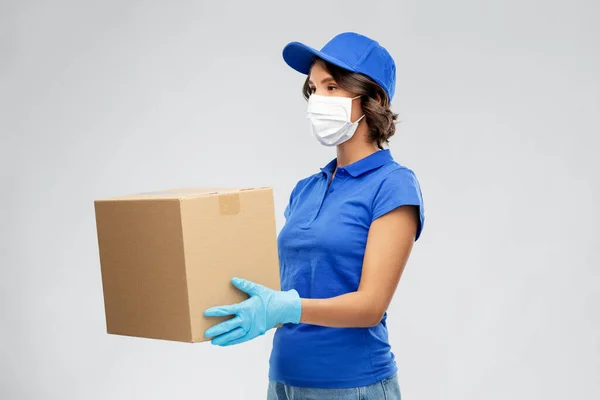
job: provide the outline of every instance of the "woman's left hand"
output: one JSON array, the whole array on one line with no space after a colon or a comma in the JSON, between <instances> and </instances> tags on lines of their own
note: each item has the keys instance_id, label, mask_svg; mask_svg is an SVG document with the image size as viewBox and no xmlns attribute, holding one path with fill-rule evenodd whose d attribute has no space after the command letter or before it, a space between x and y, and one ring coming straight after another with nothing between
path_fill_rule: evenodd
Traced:
<instances>
[{"instance_id":1,"label":"woman's left hand","mask_svg":"<svg viewBox=\"0 0 600 400\"><path fill-rule=\"evenodd\" d=\"M204 332L206 337L212 337L212 343L221 346L227 346L241 343L252 339L263 334L270 329L280 324L291 323L299 323L302 309L302 304L298 292L294 290L282 291L276 291L259 284L240 278L232 278L232 284L238 289L248 294L250 298L240 303L229 305L212 307L204 311L204 315L208 317L218 317L235 315L235 317L213 326Z\"/></svg>"}]
</instances>

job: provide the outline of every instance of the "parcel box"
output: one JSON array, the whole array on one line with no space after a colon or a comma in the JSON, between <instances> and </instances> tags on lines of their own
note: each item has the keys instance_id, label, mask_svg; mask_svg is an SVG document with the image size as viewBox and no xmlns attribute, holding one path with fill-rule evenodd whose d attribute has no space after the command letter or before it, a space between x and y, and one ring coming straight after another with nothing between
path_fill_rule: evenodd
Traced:
<instances>
[{"instance_id":1,"label":"parcel box","mask_svg":"<svg viewBox=\"0 0 600 400\"><path fill-rule=\"evenodd\" d=\"M230 279L235 276L251 280L276 290L280 289L273 193L271 188L227 189L201 189L171 190L104 199L94 201L107 333L112 334L187 342L205 341L204 332L209 327L231 317L203 317L204 310L212 306L230 304L245 300L249 296L234 287Z\"/></svg>"}]
</instances>

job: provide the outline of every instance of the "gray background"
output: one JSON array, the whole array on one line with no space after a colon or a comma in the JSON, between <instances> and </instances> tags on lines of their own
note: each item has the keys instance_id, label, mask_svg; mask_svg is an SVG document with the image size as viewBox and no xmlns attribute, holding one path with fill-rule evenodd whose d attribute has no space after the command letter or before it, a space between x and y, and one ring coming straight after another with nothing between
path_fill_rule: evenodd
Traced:
<instances>
[{"instance_id":1,"label":"gray background","mask_svg":"<svg viewBox=\"0 0 600 400\"><path fill-rule=\"evenodd\" d=\"M256 2L240 1L0 1L1 264L0 399L264 399L272 333L237 347L221 348L106 335L92 200L101 197L187 186L274 186L279 230L290 190L298 179L312 173L334 156L334 151L320 146L309 134L300 90L303 78L283 63L280 50L288 41L299 40L319 47L340 31L355 30L374 37L390 50L398 65L397 94L392 108L402 117L391 148L396 158L416 172L423 187L427 217L424 235L415 248L390 310L390 338L399 363L401 388L406 399L600 399L599 216L593 201L600 187L597 136L600 132L600 34L598 1L402 1L376 2L352 1Z\"/></svg>"}]
</instances>

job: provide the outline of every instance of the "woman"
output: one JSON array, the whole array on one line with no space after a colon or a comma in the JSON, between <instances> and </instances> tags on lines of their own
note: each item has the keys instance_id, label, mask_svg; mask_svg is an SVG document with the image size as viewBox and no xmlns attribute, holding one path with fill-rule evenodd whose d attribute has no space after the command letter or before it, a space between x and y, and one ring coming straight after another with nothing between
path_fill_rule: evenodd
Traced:
<instances>
[{"instance_id":1,"label":"woman","mask_svg":"<svg viewBox=\"0 0 600 400\"><path fill-rule=\"evenodd\" d=\"M375 41L360 34L348 32L333 37L320 51L294 41L284 48L283 57L289 66L307 76L302 93L308 101L308 116L312 133L320 144L336 147L338 156L314 174L299 181L293 189L285 212L286 222L278 237L281 278L281 292L235 277L231 282L251 297L241 303L211 308L205 311L206 316L235 316L206 330L213 344L224 346L246 342L277 326L270 361L268 399L400 399L395 359L388 342L386 313L414 243L419 237L425 220L421 192L415 173L394 161L389 150L383 148L395 131L396 115L388 108L395 89L395 64L388 52Z\"/></svg>"}]
</instances>

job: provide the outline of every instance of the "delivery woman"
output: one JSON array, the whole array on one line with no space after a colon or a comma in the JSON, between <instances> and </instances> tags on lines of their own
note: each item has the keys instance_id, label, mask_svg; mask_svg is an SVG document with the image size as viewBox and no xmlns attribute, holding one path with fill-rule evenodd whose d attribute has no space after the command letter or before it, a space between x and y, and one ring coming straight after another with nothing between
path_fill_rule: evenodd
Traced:
<instances>
[{"instance_id":1,"label":"delivery woman","mask_svg":"<svg viewBox=\"0 0 600 400\"><path fill-rule=\"evenodd\" d=\"M283 49L283 58L290 67L307 76L302 92L308 101L307 115L311 132L321 145L336 147L337 157L313 174L299 181L292 190L285 212L286 221L278 237L281 283L280 292L240 278L233 278L232 283L251 297L237 304L213 307L205 311L205 316L233 316L208 329L205 334L215 345L228 346L248 341L279 325L275 333L270 362L268 399L400 399L396 362L388 341L386 313L414 243L423 229L424 211L420 186L413 171L395 161L386 145L395 131L396 116L389 108L395 89L396 66L388 51L377 42L360 34L349 32L336 35L320 51L297 42L290 43Z\"/></svg>"}]
</instances>

